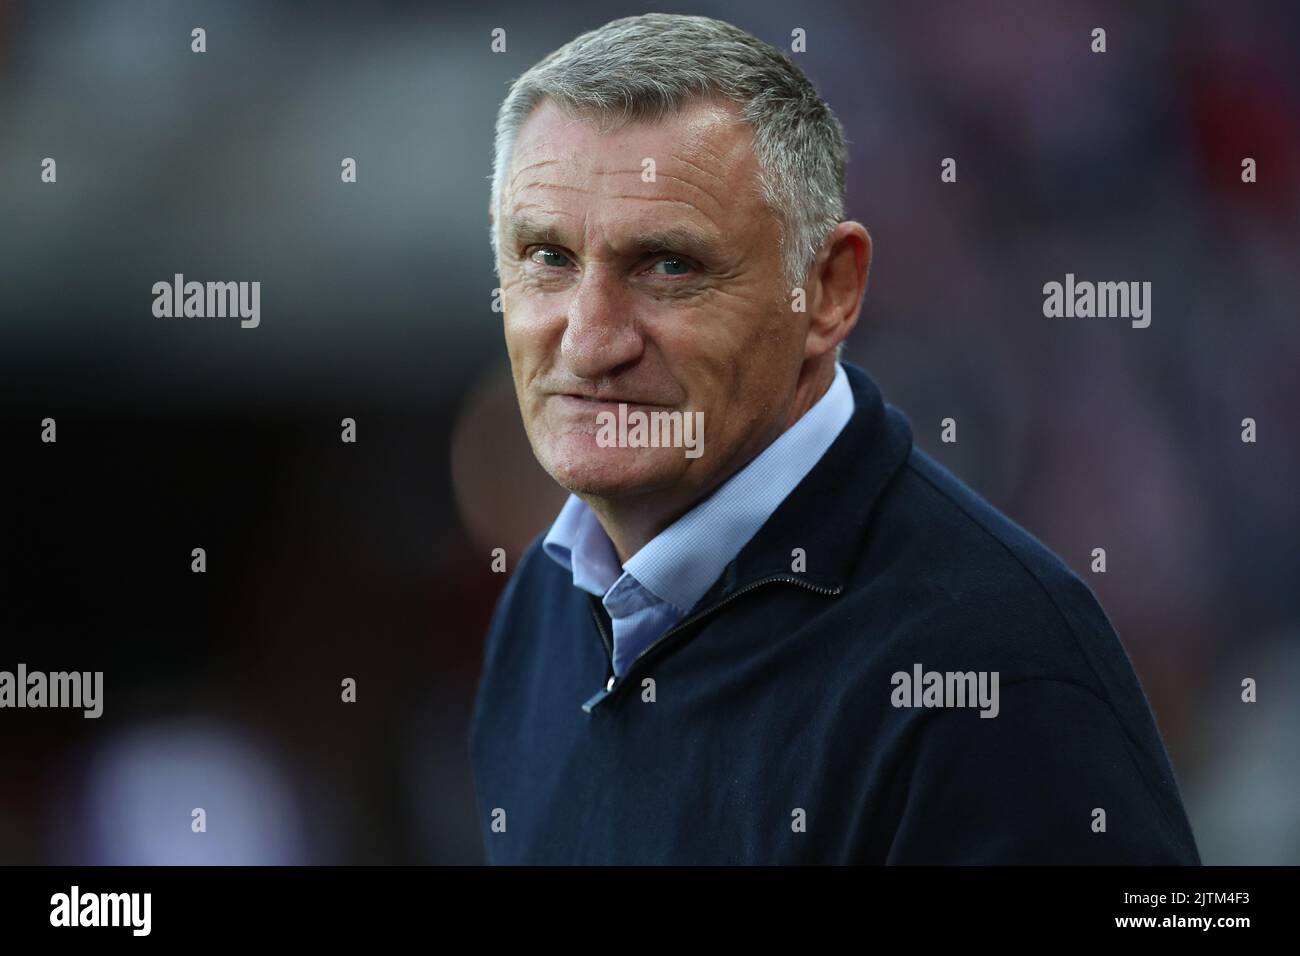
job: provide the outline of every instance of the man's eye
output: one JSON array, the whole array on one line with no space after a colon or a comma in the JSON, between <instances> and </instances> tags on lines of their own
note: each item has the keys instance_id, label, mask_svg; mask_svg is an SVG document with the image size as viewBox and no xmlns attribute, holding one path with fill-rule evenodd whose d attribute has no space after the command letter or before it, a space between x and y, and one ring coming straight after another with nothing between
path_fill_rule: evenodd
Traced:
<instances>
[{"instance_id":1,"label":"man's eye","mask_svg":"<svg viewBox=\"0 0 1300 956\"><path fill-rule=\"evenodd\" d=\"M562 253L552 248L546 247L541 247L534 250L530 255L531 260L540 264L553 267L562 268L568 263L568 258Z\"/></svg>"},{"instance_id":2,"label":"man's eye","mask_svg":"<svg viewBox=\"0 0 1300 956\"><path fill-rule=\"evenodd\" d=\"M689 274L693 267L690 261L680 256L667 256L656 263L652 268L659 275L677 276ZM657 271L661 266L665 267L665 271Z\"/></svg>"}]
</instances>

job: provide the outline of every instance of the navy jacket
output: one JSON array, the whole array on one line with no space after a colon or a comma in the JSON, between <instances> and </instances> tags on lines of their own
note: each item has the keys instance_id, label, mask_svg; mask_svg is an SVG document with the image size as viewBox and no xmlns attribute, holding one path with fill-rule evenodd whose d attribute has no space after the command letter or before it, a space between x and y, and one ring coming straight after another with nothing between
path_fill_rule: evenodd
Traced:
<instances>
[{"instance_id":1,"label":"navy jacket","mask_svg":"<svg viewBox=\"0 0 1300 956\"><path fill-rule=\"evenodd\" d=\"M487 861L504 864L1092 863L1198 864L1198 854L1163 742L1126 652L1088 587L1048 550L912 444L910 426L862 370L848 365L856 411L828 452L746 546L690 614L646 651L611 690L610 624L603 608L532 542L504 591L492 620L468 738ZM913 674L922 672L998 672L997 717L981 717L977 706L901 706L896 673Z\"/></svg>"}]
</instances>

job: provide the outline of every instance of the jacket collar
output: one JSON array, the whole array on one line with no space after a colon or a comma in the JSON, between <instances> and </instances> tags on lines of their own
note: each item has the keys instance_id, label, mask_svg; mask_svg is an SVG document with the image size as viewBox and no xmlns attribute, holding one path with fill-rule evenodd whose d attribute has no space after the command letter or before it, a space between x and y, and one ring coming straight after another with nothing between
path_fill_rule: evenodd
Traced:
<instances>
[{"instance_id":1,"label":"jacket collar","mask_svg":"<svg viewBox=\"0 0 1300 956\"><path fill-rule=\"evenodd\" d=\"M832 589L843 589L863 548L870 515L883 488L908 459L912 446L912 429L902 413L885 403L874 380L858 366L844 362L856 404L853 416L817 464L724 570L723 574L696 605L698 609L725 599L751 583L777 575L796 577L810 584ZM806 552L806 571L792 571L796 547Z\"/></svg>"}]
</instances>

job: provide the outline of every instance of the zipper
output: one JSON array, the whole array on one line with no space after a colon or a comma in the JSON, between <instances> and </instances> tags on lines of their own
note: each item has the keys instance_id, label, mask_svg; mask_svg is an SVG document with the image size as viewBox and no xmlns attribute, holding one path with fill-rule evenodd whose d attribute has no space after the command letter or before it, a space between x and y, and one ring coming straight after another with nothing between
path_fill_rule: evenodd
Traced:
<instances>
[{"instance_id":1,"label":"zipper","mask_svg":"<svg viewBox=\"0 0 1300 956\"><path fill-rule=\"evenodd\" d=\"M589 596L589 606L611 666L612 667L613 648L612 639L606 632L604 625L599 613L596 608L596 598L593 596Z\"/></svg>"},{"instance_id":2,"label":"zipper","mask_svg":"<svg viewBox=\"0 0 1300 956\"><path fill-rule=\"evenodd\" d=\"M611 673L608 677L605 687L581 706L584 712L590 713L593 707L612 691L617 680L612 674L613 645L612 639L607 633L600 615L596 607L596 598L591 595L589 606L603 645L606 652Z\"/></svg>"},{"instance_id":3,"label":"zipper","mask_svg":"<svg viewBox=\"0 0 1300 956\"><path fill-rule=\"evenodd\" d=\"M639 665L646 661L671 638L709 616L746 593L762 586L773 583L789 583L823 595L834 596L841 593L842 587L827 588L788 574L776 574L747 584L720 601L680 622L671 628L641 652L621 677L609 676L605 686L582 705L583 711L590 714L593 709L633 677ZM607 636L598 614L593 605L592 612L612 665L612 643Z\"/></svg>"}]
</instances>

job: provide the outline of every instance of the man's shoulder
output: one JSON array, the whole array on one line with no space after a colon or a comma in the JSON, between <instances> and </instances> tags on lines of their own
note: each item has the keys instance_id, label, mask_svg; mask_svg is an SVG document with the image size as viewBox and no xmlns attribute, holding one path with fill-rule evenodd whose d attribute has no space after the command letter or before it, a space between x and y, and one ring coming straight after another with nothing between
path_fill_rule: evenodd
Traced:
<instances>
[{"instance_id":1,"label":"man's shoulder","mask_svg":"<svg viewBox=\"0 0 1300 956\"><path fill-rule=\"evenodd\" d=\"M525 673L527 666L520 652L537 643L533 637L558 621L559 601L575 599L578 593L565 570L545 553L543 548L544 532L539 534L524 548L512 570L507 557L508 577L495 605L484 642L482 667L470 724L469 743L471 753L477 753L480 747L480 733L487 699L511 698L517 682ZM558 586L567 581L570 587Z\"/></svg>"},{"instance_id":2,"label":"man's shoulder","mask_svg":"<svg viewBox=\"0 0 1300 956\"><path fill-rule=\"evenodd\" d=\"M497 601L496 614L498 618L513 606L556 597L556 593L563 593L562 585L572 585L571 575L546 553L543 546L546 532L544 531L534 537L519 556L517 563Z\"/></svg>"},{"instance_id":3,"label":"man's shoulder","mask_svg":"<svg viewBox=\"0 0 1300 956\"><path fill-rule=\"evenodd\" d=\"M896 862L1038 860L1086 862L1197 863L1199 859L1166 750L1128 654L1090 587L1044 544L919 449L914 449L879 502L862 562L872 567L855 575L864 596L882 597L903 623L892 629L883 652L886 670L985 671L998 674L998 721L969 720L969 711L940 709L915 749L912 795L927 812L908 815L927 822L926 832L902 830L893 840L890 859ZM1127 829L1111 846L1099 843L1089 825L1059 813L1085 786L1105 792L1095 805L1111 808ZM944 780L968 779L959 812L951 812ZM935 821L977 818L983 813L989 823L945 834ZM879 665L863 672L878 695ZM862 652L866 662L875 635L867 635ZM855 617L866 618L870 604L855 607ZM884 593L871 573L885 575ZM997 723L997 733L987 732L982 723ZM1000 831L1002 843L985 838Z\"/></svg>"},{"instance_id":4,"label":"man's shoulder","mask_svg":"<svg viewBox=\"0 0 1300 956\"><path fill-rule=\"evenodd\" d=\"M921 449L912 448L896 489L904 517L917 535L916 541L945 541L950 546L944 550L952 569L965 577L988 576L999 585L1015 587L1026 592L1041 592L1071 600L1084 597L1075 590L1084 583L1065 561L1032 534Z\"/></svg>"},{"instance_id":5,"label":"man's shoulder","mask_svg":"<svg viewBox=\"0 0 1300 956\"><path fill-rule=\"evenodd\" d=\"M1084 679L1096 675L1098 657L1123 653L1114 630L1089 586L1054 552L919 448L913 447L901 469L879 499L856 576L861 596L877 599L882 586L891 594L904 620L914 625L902 631L915 646L932 645L936 652L973 653L982 659L1015 661L1025 677Z\"/></svg>"}]
</instances>

